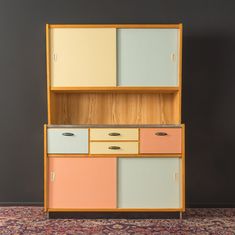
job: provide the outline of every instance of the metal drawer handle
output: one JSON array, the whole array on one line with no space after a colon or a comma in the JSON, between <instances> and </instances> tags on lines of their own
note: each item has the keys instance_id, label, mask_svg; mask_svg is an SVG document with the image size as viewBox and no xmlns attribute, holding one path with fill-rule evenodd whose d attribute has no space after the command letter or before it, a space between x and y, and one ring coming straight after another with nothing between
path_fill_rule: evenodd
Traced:
<instances>
[{"instance_id":1,"label":"metal drawer handle","mask_svg":"<svg viewBox=\"0 0 235 235\"><path fill-rule=\"evenodd\" d=\"M62 133L63 136L74 136L74 133L73 133L65 132L67 133Z\"/></svg>"},{"instance_id":2,"label":"metal drawer handle","mask_svg":"<svg viewBox=\"0 0 235 235\"><path fill-rule=\"evenodd\" d=\"M168 134L165 132L156 132L155 135L160 136L166 136Z\"/></svg>"},{"instance_id":3,"label":"metal drawer handle","mask_svg":"<svg viewBox=\"0 0 235 235\"><path fill-rule=\"evenodd\" d=\"M122 149L118 146L109 146L109 149L113 150L117 150Z\"/></svg>"},{"instance_id":4,"label":"metal drawer handle","mask_svg":"<svg viewBox=\"0 0 235 235\"><path fill-rule=\"evenodd\" d=\"M114 133L110 133L107 135L112 136L120 136L122 134L118 133L112 132Z\"/></svg>"}]
</instances>

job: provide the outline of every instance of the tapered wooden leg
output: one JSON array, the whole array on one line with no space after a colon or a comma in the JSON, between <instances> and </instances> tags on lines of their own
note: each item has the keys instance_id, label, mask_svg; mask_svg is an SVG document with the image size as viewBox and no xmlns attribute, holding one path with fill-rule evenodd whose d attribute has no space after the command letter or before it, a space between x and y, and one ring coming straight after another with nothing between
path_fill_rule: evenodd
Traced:
<instances>
[{"instance_id":1,"label":"tapered wooden leg","mask_svg":"<svg viewBox=\"0 0 235 235\"><path fill-rule=\"evenodd\" d=\"M183 218L183 212L180 212L180 220L184 219Z\"/></svg>"},{"instance_id":2,"label":"tapered wooden leg","mask_svg":"<svg viewBox=\"0 0 235 235\"><path fill-rule=\"evenodd\" d=\"M46 219L49 219L49 212L46 212L45 215Z\"/></svg>"}]
</instances>

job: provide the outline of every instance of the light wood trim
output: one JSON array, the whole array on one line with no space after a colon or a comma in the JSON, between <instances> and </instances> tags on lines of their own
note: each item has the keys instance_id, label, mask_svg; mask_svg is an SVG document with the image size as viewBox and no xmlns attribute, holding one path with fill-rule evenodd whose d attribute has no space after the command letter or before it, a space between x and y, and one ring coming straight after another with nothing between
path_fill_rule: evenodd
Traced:
<instances>
[{"instance_id":1,"label":"light wood trim","mask_svg":"<svg viewBox=\"0 0 235 235\"><path fill-rule=\"evenodd\" d=\"M47 210L47 126L48 125L44 124L44 212L48 211Z\"/></svg>"},{"instance_id":2,"label":"light wood trim","mask_svg":"<svg viewBox=\"0 0 235 235\"><path fill-rule=\"evenodd\" d=\"M138 142L138 140L117 140L119 139L115 140L111 140L107 139L109 140L90 140L90 142Z\"/></svg>"},{"instance_id":3,"label":"light wood trim","mask_svg":"<svg viewBox=\"0 0 235 235\"><path fill-rule=\"evenodd\" d=\"M140 128L138 128L138 154L140 154Z\"/></svg>"},{"instance_id":4,"label":"light wood trim","mask_svg":"<svg viewBox=\"0 0 235 235\"><path fill-rule=\"evenodd\" d=\"M182 128L182 151L181 168L181 205L184 212L185 210L185 126L183 123Z\"/></svg>"},{"instance_id":5,"label":"light wood trim","mask_svg":"<svg viewBox=\"0 0 235 235\"><path fill-rule=\"evenodd\" d=\"M179 29L178 41L179 47L178 45L179 50L179 54L178 69L178 78L179 80L178 85L181 90L182 86L182 55L183 39L183 26L181 23Z\"/></svg>"},{"instance_id":6,"label":"light wood trim","mask_svg":"<svg viewBox=\"0 0 235 235\"><path fill-rule=\"evenodd\" d=\"M60 157L64 158L77 157L87 158L92 157L96 158L103 157L101 158L105 157L110 158L110 157L119 158L125 157L129 158L131 157L135 158L136 157L140 158L157 157L175 158L181 158L181 154L172 154L172 153L170 154L135 154L85 154L87 155L81 154L49 154L46 156L51 157Z\"/></svg>"},{"instance_id":7,"label":"light wood trim","mask_svg":"<svg viewBox=\"0 0 235 235\"><path fill-rule=\"evenodd\" d=\"M125 92L132 93L130 92L149 93L154 93L158 92L165 93L173 93L179 91L180 88L178 87L124 87L118 86L120 87L51 87L50 90L54 92L61 93L70 93L87 92L91 93L92 92L107 92L105 93L114 92Z\"/></svg>"},{"instance_id":8,"label":"light wood trim","mask_svg":"<svg viewBox=\"0 0 235 235\"><path fill-rule=\"evenodd\" d=\"M90 128L88 128L88 153L90 156L90 141L91 143L90 136Z\"/></svg>"},{"instance_id":9,"label":"light wood trim","mask_svg":"<svg viewBox=\"0 0 235 235\"><path fill-rule=\"evenodd\" d=\"M181 24L50 24L49 27L52 28L172 28L179 29Z\"/></svg>"},{"instance_id":10,"label":"light wood trim","mask_svg":"<svg viewBox=\"0 0 235 235\"><path fill-rule=\"evenodd\" d=\"M93 208L85 209L76 208L72 209L56 208L48 208L48 212L179 212L184 210L181 208L114 208L110 209L106 208L92 209Z\"/></svg>"},{"instance_id":11,"label":"light wood trim","mask_svg":"<svg viewBox=\"0 0 235 235\"><path fill-rule=\"evenodd\" d=\"M178 96L179 102L178 102L179 104L179 108L178 106L179 110L178 109L179 117L179 123L181 123L182 101L182 58L183 42L183 26L184 25L180 24L179 31L179 53L178 70L178 77L179 83L178 81L179 91L179 98Z\"/></svg>"},{"instance_id":12,"label":"light wood trim","mask_svg":"<svg viewBox=\"0 0 235 235\"><path fill-rule=\"evenodd\" d=\"M48 120L48 124L51 124L51 105L50 88L51 81L50 76L50 34L49 26L50 25L46 24L46 68L47 84L47 104Z\"/></svg>"}]
</instances>

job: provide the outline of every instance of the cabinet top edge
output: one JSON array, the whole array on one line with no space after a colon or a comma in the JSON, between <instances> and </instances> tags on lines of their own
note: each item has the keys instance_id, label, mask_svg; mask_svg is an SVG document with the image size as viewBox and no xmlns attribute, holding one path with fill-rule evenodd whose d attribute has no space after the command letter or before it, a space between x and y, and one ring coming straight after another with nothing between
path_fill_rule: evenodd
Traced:
<instances>
[{"instance_id":1,"label":"cabinet top edge","mask_svg":"<svg viewBox=\"0 0 235 235\"><path fill-rule=\"evenodd\" d=\"M86 124L68 125L50 124L48 124L47 127L50 128L182 128L183 124L138 124L140 125L132 124L100 124L102 125L96 124Z\"/></svg>"},{"instance_id":2,"label":"cabinet top edge","mask_svg":"<svg viewBox=\"0 0 235 235\"><path fill-rule=\"evenodd\" d=\"M167 28L178 29L182 29L182 23L177 23L179 24L46 24L46 27L51 28Z\"/></svg>"}]
</instances>

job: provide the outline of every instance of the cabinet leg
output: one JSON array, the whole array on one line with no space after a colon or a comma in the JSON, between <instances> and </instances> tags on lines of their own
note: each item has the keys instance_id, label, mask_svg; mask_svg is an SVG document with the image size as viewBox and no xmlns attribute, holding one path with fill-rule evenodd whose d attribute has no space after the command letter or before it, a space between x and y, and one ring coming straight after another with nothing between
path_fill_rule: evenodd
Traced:
<instances>
[{"instance_id":1,"label":"cabinet leg","mask_svg":"<svg viewBox=\"0 0 235 235\"><path fill-rule=\"evenodd\" d=\"M183 212L180 212L180 218L178 219L182 220L183 218Z\"/></svg>"},{"instance_id":2,"label":"cabinet leg","mask_svg":"<svg viewBox=\"0 0 235 235\"><path fill-rule=\"evenodd\" d=\"M45 215L46 219L49 219L49 212L46 212Z\"/></svg>"}]
</instances>

